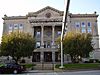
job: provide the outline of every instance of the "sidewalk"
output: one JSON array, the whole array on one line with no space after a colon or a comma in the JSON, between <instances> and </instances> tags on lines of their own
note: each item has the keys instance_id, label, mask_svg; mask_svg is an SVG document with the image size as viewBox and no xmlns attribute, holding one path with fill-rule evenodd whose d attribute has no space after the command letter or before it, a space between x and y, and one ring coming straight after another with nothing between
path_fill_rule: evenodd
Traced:
<instances>
[{"instance_id":1,"label":"sidewalk","mask_svg":"<svg viewBox=\"0 0 100 75\"><path fill-rule=\"evenodd\" d=\"M58 70L33 70L23 72L25 73L46 73L59 72L70 72L83 71L89 71L96 70L100 70L100 69L82 69L70 70L64 70L60 69Z\"/></svg>"},{"instance_id":2,"label":"sidewalk","mask_svg":"<svg viewBox=\"0 0 100 75\"><path fill-rule=\"evenodd\" d=\"M53 70L32 70L28 71L25 71L25 73L50 73L55 71Z\"/></svg>"}]
</instances>

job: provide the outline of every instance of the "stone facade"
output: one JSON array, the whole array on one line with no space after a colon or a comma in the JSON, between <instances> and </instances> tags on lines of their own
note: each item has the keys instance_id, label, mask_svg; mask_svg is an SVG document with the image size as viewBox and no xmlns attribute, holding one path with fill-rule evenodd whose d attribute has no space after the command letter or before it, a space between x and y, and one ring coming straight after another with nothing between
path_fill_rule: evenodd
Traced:
<instances>
[{"instance_id":1,"label":"stone facade","mask_svg":"<svg viewBox=\"0 0 100 75\"><path fill-rule=\"evenodd\" d=\"M58 53L57 47L58 47L55 42L56 42L57 37L59 37L61 35L62 27L63 11L58 10L54 8L48 6L36 12L31 12L29 13L25 16L13 16L9 17L5 15L3 19L4 21L3 30L3 34L7 34L16 30L23 31L27 33L29 33L34 37L36 38L36 48L33 53L33 62L50 62L54 61L52 62L59 61L60 59ZM98 14L97 16L96 12L92 14L76 14L68 13L68 27L66 29L67 32L73 31L85 33L91 33L93 36L94 49L98 49L99 47L99 41L98 36L99 38L98 31L98 27L97 20Z\"/></svg>"}]
</instances>

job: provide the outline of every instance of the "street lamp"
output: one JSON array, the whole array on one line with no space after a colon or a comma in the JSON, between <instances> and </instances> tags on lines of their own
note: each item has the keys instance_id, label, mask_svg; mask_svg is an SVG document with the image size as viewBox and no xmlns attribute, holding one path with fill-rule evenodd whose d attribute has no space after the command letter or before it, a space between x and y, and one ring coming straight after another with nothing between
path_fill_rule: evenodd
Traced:
<instances>
[{"instance_id":1,"label":"street lamp","mask_svg":"<svg viewBox=\"0 0 100 75\"><path fill-rule=\"evenodd\" d=\"M58 68L64 68L63 63L63 41L62 43L64 36L65 29L67 18L68 12L70 1L71 0L65 0L65 6L63 18L62 24L62 28L61 39L61 66Z\"/></svg>"}]
</instances>

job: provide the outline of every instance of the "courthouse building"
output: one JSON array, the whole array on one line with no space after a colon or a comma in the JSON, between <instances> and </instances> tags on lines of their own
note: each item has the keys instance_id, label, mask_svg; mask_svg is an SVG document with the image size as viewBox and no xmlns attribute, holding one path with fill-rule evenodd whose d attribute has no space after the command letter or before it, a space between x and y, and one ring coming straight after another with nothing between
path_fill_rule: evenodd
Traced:
<instances>
[{"instance_id":1,"label":"courthouse building","mask_svg":"<svg viewBox=\"0 0 100 75\"><path fill-rule=\"evenodd\" d=\"M46 7L35 12L30 12L25 16L10 16L4 15L3 20L4 20L3 27L3 34L8 34L12 32L17 30L29 33L34 37L35 37L36 41L36 48L33 52L32 61L35 62L56 62L60 60L58 52L58 49L56 49L60 46L55 44L57 43L55 43L57 38L61 35L62 28L63 12L63 11L58 10L49 6ZM94 48L95 50L99 48L99 40L98 36L99 38L98 31L98 25L97 20L98 16L95 11L94 13L88 14L76 14L68 13L68 25L66 29L66 32L73 31L77 31L83 33L89 33L93 35L93 40Z\"/></svg>"}]
</instances>

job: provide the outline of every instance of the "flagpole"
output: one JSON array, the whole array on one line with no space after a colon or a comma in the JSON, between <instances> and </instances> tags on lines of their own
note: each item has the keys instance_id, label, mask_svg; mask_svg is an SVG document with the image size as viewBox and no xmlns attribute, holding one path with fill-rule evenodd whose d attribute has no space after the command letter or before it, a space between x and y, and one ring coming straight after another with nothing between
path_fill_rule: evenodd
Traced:
<instances>
[{"instance_id":1,"label":"flagpole","mask_svg":"<svg viewBox=\"0 0 100 75\"><path fill-rule=\"evenodd\" d=\"M65 29L65 27L66 25L68 12L70 1L71 0L65 0L65 6L63 18L62 24L62 28L61 39L61 66L58 68L64 68L63 63L64 65L63 54L63 40L65 31L64 33Z\"/></svg>"}]
</instances>

